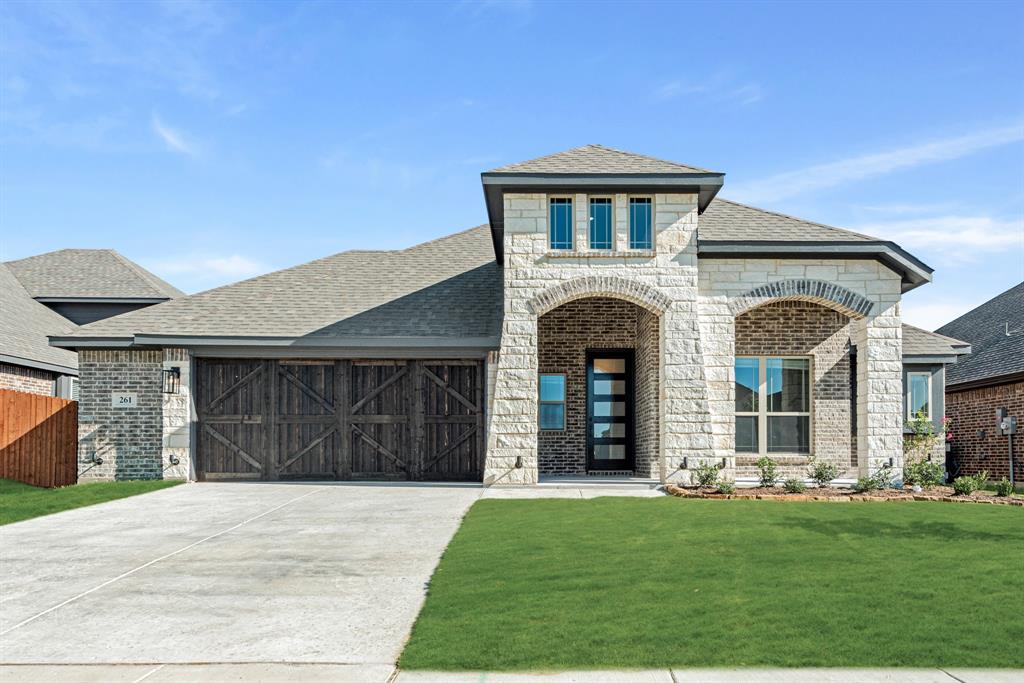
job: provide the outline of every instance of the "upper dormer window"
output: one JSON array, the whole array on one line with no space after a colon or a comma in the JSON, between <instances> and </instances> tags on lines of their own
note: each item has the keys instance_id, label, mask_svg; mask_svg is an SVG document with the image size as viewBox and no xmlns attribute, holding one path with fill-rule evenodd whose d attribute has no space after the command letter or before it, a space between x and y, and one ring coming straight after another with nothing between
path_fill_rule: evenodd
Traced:
<instances>
[{"instance_id":1,"label":"upper dormer window","mask_svg":"<svg viewBox=\"0 0 1024 683\"><path fill-rule=\"evenodd\" d=\"M573 200L569 197L552 197L549 201L549 245L551 249L563 249L568 250L573 248Z\"/></svg>"},{"instance_id":2,"label":"upper dormer window","mask_svg":"<svg viewBox=\"0 0 1024 683\"><path fill-rule=\"evenodd\" d=\"M612 199L595 197L589 199L589 245L591 249L604 250L611 250L614 245L613 238L614 234L613 225L613 210Z\"/></svg>"},{"instance_id":3,"label":"upper dormer window","mask_svg":"<svg viewBox=\"0 0 1024 683\"><path fill-rule=\"evenodd\" d=\"M653 211L652 200L648 198L629 198L629 248L636 250L648 250L653 249L653 232L652 227Z\"/></svg>"}]
</instances>

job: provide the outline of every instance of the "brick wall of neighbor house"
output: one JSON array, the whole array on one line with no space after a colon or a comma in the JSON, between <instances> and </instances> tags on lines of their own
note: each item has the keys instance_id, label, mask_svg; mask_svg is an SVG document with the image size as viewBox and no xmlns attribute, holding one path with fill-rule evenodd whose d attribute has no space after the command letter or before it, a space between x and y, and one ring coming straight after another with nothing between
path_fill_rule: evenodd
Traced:
<instances>
[{"instance_id":1,"label":"brick wall of neighbor house","mask_svg":"<svg viewBox=\"0 0 1024 683\"><path fill-rule=\"evenodd\" d=\"M657 317L628 302L610 298L596 297L574 301L563 305L540 317L538 321L538 360L540 373L564 373L566 377L566 429L558 431L540 431L538 435L538 465L540 474L584 474L586 470L586 401L587 397L586 352L592 349L632 349L636 352L634 404L637 440L636 457L637 471L649 476L652 458L650 434L657 434L657 411L651 407L651 398L657 396ZM652 337L655 345L655 361L653 365L649 361ZM642 351L639 343L642 337L644 342Z\"/></svg>"},{"instance_id":2,"label":"brick wall of neighbor house","mask_svg":"<svg viewBox=\"0 0 1024 683\"><path fill-rule=\"evenodd\" d=\"M78 355L80 379L79 392L79 460L80 480L95 479L149 479L162 477L163 398L162 385L163 351L159 350L116 350L82 349ZM113 393L136 393L136 405L130 408L113 407L112 398ZM103 459L101 466L93 463L94 454Z\"/></svg>"},{"instance_id":3,"label":"brick wall of neighbor house","mask_svg":"<svg viewBox=\"0 0 1024 683\"><path fill-rule=\"evenodd\" d=\"M946 415L951 418L950 431L953 436L951 440L951 472L953 476L974 474L982 470L987 471L990 479L998 480L1009 475L1008 438L997 433L995 414L996 408L1006 408L1010 415L1018 417L1018 434L1014 436L1015 470L1015 479L1018 483L1024 480L1024 381L962 391L946 391ZM983 430L984 437L978 433Z\"/></svg>"},{"instance_id":4,"label":"brick wall of neighbor house","mask_svg":"<svg viewBox=\"0 0 1024 683\"><path fill-rule=\"evenodd\" d=\"M850 319L841 313L817 304L798 301L782 301L761 306L735 317L735 352L737 356L812 356L812 453L817 459L836 464L844 474L857 468L856 448L852 433L850 359ZM779 463L781 476L805 478L807 472L808 457L774 454L772 458ZM737 454L737 476L750 476L756 473L755 463L759 456L751 454Z\"/></svg>"},{"instance_id":5,"label":"brick wall of neighbor house","mask_svg":"<svg viewBox=\"0 0 1024 683\"><path fill-rule=\"evenodd\" d=\"M47 371L4 363L0 363L0 389L6 389L47 396L54 396L56 374Z\"/></svg>"}]
</instances>

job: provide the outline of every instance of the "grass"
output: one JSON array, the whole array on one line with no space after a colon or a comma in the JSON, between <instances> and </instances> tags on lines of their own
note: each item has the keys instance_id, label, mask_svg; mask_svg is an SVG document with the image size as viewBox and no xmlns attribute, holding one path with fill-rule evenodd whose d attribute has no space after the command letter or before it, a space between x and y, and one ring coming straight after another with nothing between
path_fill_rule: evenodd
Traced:
<instances>
[{"instance_id":1,"label":"grass","mask_svg":"<svg viewBox=\"0 0 1024 683\"><path fill-rule=\"evenodd\" d=\"M1024 667L1024 510L1001 506L930 503L805 503L617 498L587 500L483 500L474 505L444 555L432 579L428 597L399 663L403 668L437 670L548 670L665 667L876 667Z\"/></svg>"},{"instance_id":2,"label":"grass","mask_svg":"<svg viewBox=\"0 0 1024 683\"><path fill-rule=\"evenodd\" d=\"M87 506L167 488L182 482L163 480L123 481L88 483L53 489L38 488L20 482L0 479L0 525L7 524L66 510Z\"/></svg>"}]
</instances>

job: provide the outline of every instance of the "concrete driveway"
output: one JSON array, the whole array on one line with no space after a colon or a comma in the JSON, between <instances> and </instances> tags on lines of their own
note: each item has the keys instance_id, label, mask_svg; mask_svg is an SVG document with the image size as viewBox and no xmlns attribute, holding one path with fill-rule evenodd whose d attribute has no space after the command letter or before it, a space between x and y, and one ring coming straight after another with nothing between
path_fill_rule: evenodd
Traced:
<instances>
[{"instance_id":1,"label":"concrete driveway","mask_svg":"<svg viewBox=\"0 0 1024 683\"><path fill-rule=\"evenodd\" d=\"M390 674L425 596L425 587L441 554L471 503L481 495L480 487L445 485L203 483L188 485L0 527L0 664L137 664L123 669L125 679L161 680L159 665L190 664L248 663L333 664L331 680L385 680ZM3 666L4 680L59 672L64 680L104 669L108 668Z\"/></svg>"}]
</instances>

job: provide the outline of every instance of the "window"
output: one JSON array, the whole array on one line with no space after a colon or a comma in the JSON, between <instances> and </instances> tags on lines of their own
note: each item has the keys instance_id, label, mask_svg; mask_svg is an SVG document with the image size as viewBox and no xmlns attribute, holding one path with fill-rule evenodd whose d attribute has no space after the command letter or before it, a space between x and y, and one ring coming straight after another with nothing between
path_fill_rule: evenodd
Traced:
<instances>
[{"instance_id":1,"label":"window","mask_svg":"<svg viewBox=\"0 0 1024 683\"><path fill-rule=\"evenodd\" d=\"M589 219L590 227L589 231L590 249L611 250L613 246L613 206L611 198L591 198L589 205Z\"/></svg>"},{"instance_id":2,"label":"window","mask_svg":"<svg viewBox=\"0 0 1024 683\"><path fill-rule=\"evenodd\" d=\"M568 197L556 198L549 199L549 244L551 249L573 249L573 199Z\"/></svg>"},{"instance_id":3,"label":"window","mask_svg":"<svg viewBox=\"0 0 1024 683\"><path fill-rule=\"evenodd\" d=\"M652 228L652 202L650 198L630 198L629 203L629 249L646 250L653 249Z\"/></svg>"},{"instance_id":4,"label":"window","mask_svg":"<svg viewBox=\"0 0 1024 683\"><path fill-rule=\"evenodd\" d=\"M931 372L908 372L907 377L907 395L906 399L908 420L913 420L919 412L923 412L926 418L931 419Z\"/></svg>"},{"instance_id":5,"label":"window","mask_svg":"<svg viewBox=\"0 0 1024 683\"><path fill-rule=\"evenodd\" d=\"M736 452L741 453L810 453L810 358L737 357L735 363Z\"/></svg>"},{"instance_id":6,"label":"window","mask_svg":"<svg viewBox=\"0 0 1024 683\"><path fill-rule=\"evenodd\" d=\"M539 425L541 430L563 430L565 426L565 374L541 374L539 378Z\"/></svg>"}]
</instances>

